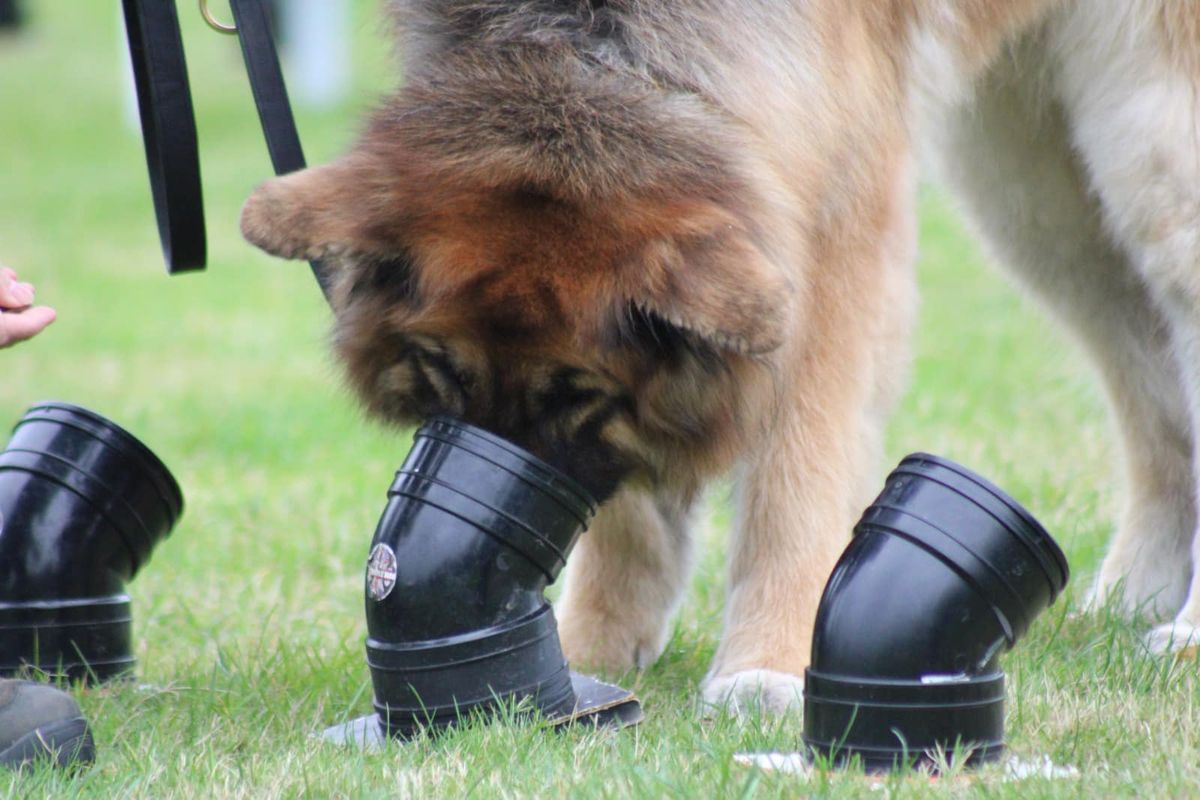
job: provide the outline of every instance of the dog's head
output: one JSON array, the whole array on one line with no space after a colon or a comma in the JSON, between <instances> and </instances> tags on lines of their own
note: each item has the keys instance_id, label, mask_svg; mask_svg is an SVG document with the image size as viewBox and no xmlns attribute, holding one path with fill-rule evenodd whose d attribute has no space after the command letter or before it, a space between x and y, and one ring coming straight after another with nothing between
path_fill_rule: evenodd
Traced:
<instances>
[{"instance_id":1,"label":"dog's head","mask_svg":"<svg viewBox=\"0 0 1200 800\"><path fill-rule=\"evenodd\" d=\"M604 497L631 471L662 468L656 459L665 446L705 443L736 417L738 375L745 365L759 364L785 340L792 288L769 253L763 207L736 133L690 96L674 96L611 74L586 72L540 53L509 52L446 59L436 71L417 77L374 116L354 149L335 162L269 181L257 189L243 209L242 231L253 244L284 258L322 259L334 270L335 347L370 411L405 425L437 412L456 415L524 445Z\"/></svg>"}]
</instances>

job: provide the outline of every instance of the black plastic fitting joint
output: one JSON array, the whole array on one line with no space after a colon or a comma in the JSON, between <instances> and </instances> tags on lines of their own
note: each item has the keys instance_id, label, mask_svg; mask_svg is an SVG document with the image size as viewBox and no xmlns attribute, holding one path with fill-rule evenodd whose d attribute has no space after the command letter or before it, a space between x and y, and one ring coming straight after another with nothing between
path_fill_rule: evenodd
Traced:
<instances>
[{"instance_id":1,"label":"black plastic fitting joint","mask_svg":"<svg viewBox=\"0 0 1200 800\"><path fill-rule=\"evenodd\" d=\"M183 511L183 496L176 481L159 459L133 436L98 414L66 403L42 403L31 408L17 423L6 449L0 452L0 674L10 675L29 668L70 679L103 680L128 673L133 667L130 600L124 586L146 562L157 543L168 535Z\"/></svg>"},{"instance_id":2,"label":"black plastic fitting joint","mask_svg":"<svg viewBox=\"0 0 1200 800\"><path fill-rule=\"evenodd\" d=\"M841 762L857 754L868 769L887 769L929 760L928 752L939 749L952 758L957 748L969 748L968 764L995 760L1003 753L1004 679L997 656L1017 643L1036 616L1055 600L1070 578L1065 555L1040 524L1013 499L982 477L946 459L919 453L904 459L888 478L884 490L856 524L855 535L828 582L816 617L811 665L806 673L804 739L814 750Z\"/></svg>"},{"instance_id":3,"label":"black plastic fitting joint","mask_svg":"<svg viewBox=\"0 0 1200 800\"><path fill-rule=\"evenodd\" d=\"M476 711L491 712L504 703L528 700L548 717L570 713L576 701L567 664L560 647L554 615L543 593L561 570L572 547L595 513L595 503L577 483L527 452L490 433L450 418L433 418L416 432L414 446L389 489L389 500L372 541L366 576L367 653L379 719L389 735L404 737L423 727L443 728Z\"/></svg>"}]
</instances>

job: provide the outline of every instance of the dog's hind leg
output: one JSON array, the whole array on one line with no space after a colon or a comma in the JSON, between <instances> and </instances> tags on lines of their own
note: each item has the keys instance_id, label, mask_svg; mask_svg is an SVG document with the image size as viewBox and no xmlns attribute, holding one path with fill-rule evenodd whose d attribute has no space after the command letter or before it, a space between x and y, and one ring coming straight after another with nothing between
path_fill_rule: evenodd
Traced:
<instances>
[{"instance_id":1,"label":"dog's hind leg","mask_svg":"<svg viewBox=\"0 0 1200 800\"><path fill-rule=\"evenodd\" d=\"M574 667L616 672L650 666L661 655L669 636L671 619L681 599L691 573L693 548L691 525L693 497L680 498L665 491L659 495L632 486L621 490L602 506L590 529L580 539L568 562L563 593L556 607L560 636L566 656Z\"/></svg>"},{"instance_id":2,"label":"dog's hind leg","mask_svg":"<svg viewBox=\"0 0 1200 800\"><path fill-rule=\"evenodd\" d=\"M941 162L943 177L958 194L992 251L1077 338L1099 367L1122 438L1127 487L1123 516L1096 583L1094 596L1102 601L1115 593L1128 610L1165 618L1178 612L1188 592L1196 518L1193 447L1187 398L1180 377L1186 363L1176 359L1171 325L1130 258L1103 223L1101 210L1090 186L1087 166L1076 154L1065 112L1046 85L1043 39L1035 35L982 82L970 104L932 125L931 156ZM1199 376L1193 360L1192 378Z\"/></svg>"},{"instance_id":3,"label":"dog's hind leg","mask_svg":"<svg viewBox=\"0 0 1200 800\"><path fill-rule=\"evenodd\" d=\"M1052 26L1052 46L1057 58L1054 83L1071 121L1072 142L1085 164L1090 187L1099 199L1106 228L1136 268L1167 323L1170 345L1190 414L1190 447L1193 454L1187 503L1194 510L1200 484L1194 454L1200 447L1200 7L1184 0L1145 0L1135 3L1113 0L1095 0L1075 5ZM1192 529L1190 554L1179 554L1175 572L1190 570L1190 586L1174 621L1156 628L1149 639L1154 649L1165 650L1198 643L1200 627L1200 530ZM1158 474L1177 469L1167 456L1153 463Z\"/></svg>"}]
</instances>

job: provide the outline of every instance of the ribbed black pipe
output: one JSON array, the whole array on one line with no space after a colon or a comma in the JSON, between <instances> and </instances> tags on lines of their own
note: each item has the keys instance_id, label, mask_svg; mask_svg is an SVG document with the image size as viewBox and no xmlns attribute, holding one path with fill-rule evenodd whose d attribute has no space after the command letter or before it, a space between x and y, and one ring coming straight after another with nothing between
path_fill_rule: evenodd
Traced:
<instances>
[{"instance_id":1,"label":"ribbed black pipe","mask_svg":"<svg viewBox=\"0 0 1200 800\"><path fill-rule=\"evenodd\" d=\"M806 675L804 740L818 751L841 760L857 754L869 768L878 769L922 759L923 750L972 746L972 762L995 760L1003 751L1004 677L997 656L1017 643L1032 622L1060 593L1070 577L1065 556L1043 527L1013 499L977 474L948 460L922 453L906 457L888 478L885 489L865 513L825 589L816 618L811 666Z\"/></svg>"},{"instance_id":2,"label":"ribbed black pipe","mask_svg":"<svg viewBox=\"0 0 1200 800\"><path fill-rule=\"evenodd\" d=\"M183 498L177 483L159 459L133 436L96 413L66 403L42 403L31 408L16 424L10 442L0 454L0 674L12 674L28 667L74 679L104 679L125 673L133 668L130 603L124 587L146 562L157 543L168 535L183 511Z\"/></svg>"},{"instance_id":3,"label":"ribbed black pipe","mask_svg":"<svg viewBox=\"0 0 1200 800\"><path fill-rule=\"evenodd\" d=\"M547 715L569 712L575 700L552 612L543 591L558 576L573 545L593 516L596 504L578 484L534 456L485 431L446 417L432 419L416 433L414 446L389 491L389 500L373 539L366 577L367 652L375 693L375 707L389 734L404 736L423 726L443 727L469 713L528 698Z\"/></svg>"}]
</instances>

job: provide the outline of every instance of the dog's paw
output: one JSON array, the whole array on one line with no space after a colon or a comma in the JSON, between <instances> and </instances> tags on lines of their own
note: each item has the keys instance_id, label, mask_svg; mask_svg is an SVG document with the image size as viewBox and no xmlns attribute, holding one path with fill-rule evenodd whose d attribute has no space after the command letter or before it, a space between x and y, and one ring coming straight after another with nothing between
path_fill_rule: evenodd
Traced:
<instances>
[{"instance_id":1,"label":"dog's paw","mask_svg":"<svg viewBox=\"0 0 1200 800\"><path fill-rule=\"evenodd\" d=\"M1146 635L1146 643L1151 652L1161 655L1168 655L1172 654L1178 657L1193 658L1200 656L1200 626L1178 620L1157 626Z\"/></svg>"},{"instance_id":2,"label":"dog's paw","mask_svg":"<svg viewBox=\"0 0 1200 800\"><path fill-rule=\"evenodd\" d=\"M706 678L702 691L704 703L711 708L741 715L756 708L775 714L783 714L802 710L804 683L802 678L792 674L763 669L757 669Z\"/></svg>"},{"instance_id":3,"label":"dog's paw","mask_svg":"<svg viewBox=\"0 0 1200 800\"><path fill-rule=\"evenodd\" d=\"M633 669L644 669L654 664L665 649L669 636L669 627L644 620L640 626L632 620L619 620L601 615L585 614L567 614L560 617L558 624L560 639L565 656L573 668L608 673L618 673Z\"/></svg>"}]
</instances>

